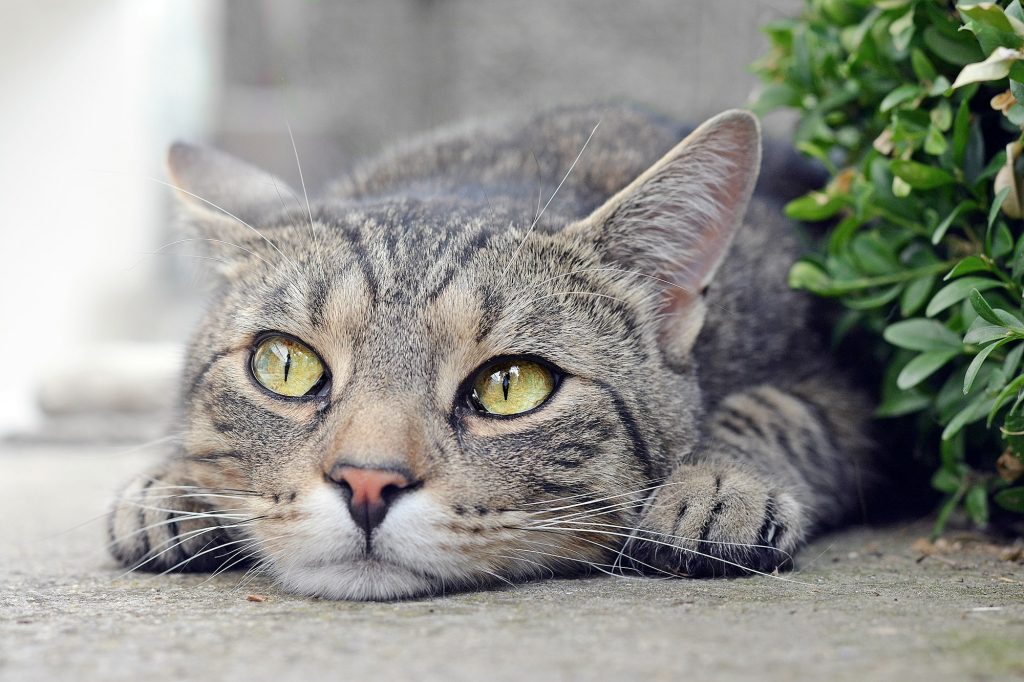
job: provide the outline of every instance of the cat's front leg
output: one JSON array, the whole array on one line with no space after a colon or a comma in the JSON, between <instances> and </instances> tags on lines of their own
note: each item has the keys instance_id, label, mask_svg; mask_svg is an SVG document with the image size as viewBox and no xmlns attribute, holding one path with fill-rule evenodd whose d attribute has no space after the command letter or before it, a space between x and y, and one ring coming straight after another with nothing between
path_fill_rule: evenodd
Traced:
<instances>
[{"instance_id":1,"label":"cat's front leg","mask_svg":"<svg viewBox=\"0 0 1024 682\"><path fill-rule=\"evenodd\" d=\"M805 510L794 496L753 469L732 462L713 460L680 465L649 500L637 529L624 548L634 567L646 573L666 572L676 575L699 577L725 576L792 568L792 554L803 542L806 527Z\"/></svg>"},{"instance_id":2,"label":"cat's front leg","mask_svg":"<svg viewBox=\"0 0 1024 682\"><path fill-rule=\"evenodd\" d=\"M638 567L697 576L730 575L753 571L766 572L793 566L792 555L810 532L840 523L857 507L871 449L866 425L870 409L859 394L844 387L841 377L824 372L815 377L784 387L762 385L728 395L709 417L707 444L680 464L648 501L637 529L623 550Z\"/></svg>"},{"instance_id":3,"label":"cat's front leg","mask_svg":"<svg viewBox=\"0 0 1024 682\"><path fill-rule=\"evenodd\" d=\"M212 491L196 484L190 474L188 462L180 459L170 459L134 478L120 493L108 518L109 550L117 561L129 569L151 572L176 571L207 571L223 565L230 542L231 529L242 516L213 500L227 495L209 495Z\"/></svg>"}]
</instances>

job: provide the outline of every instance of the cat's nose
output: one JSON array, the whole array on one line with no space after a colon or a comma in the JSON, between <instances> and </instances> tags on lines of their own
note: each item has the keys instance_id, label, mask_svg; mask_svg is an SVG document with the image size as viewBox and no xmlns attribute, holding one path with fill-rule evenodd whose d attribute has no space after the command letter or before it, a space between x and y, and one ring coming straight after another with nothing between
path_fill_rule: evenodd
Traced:
<instances>
[{"instance_id":1,"label":"cat's nose","mask_svg":"<svg viewBox=\"0 0 1024 682\"><path fill-rule=\"evenodd\" d=\"M368 534L383 521L391 503L400 495L413 487L409 477L394 470L374 469L338 464L331 468L328 477L348 492L348 506L354 522Z\"/></svg>"}]
</instances>

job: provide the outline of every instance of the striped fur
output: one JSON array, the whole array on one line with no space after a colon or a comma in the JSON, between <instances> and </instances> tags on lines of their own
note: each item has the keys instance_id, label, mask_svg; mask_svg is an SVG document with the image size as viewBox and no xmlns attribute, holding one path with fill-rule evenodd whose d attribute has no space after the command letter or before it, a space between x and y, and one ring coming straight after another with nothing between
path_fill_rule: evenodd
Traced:
<instances>
[{"instance_id":1,"label":"striped fur","mask_svg":"<svg viewBox=\"0 0 1024 682\"><path fill-rule=\"evenodd\" d=\"M111 545L119 562L152 570L202 570L249 564L274 576L286 589L334 598L389 599L593 570L719 576L784 567L809 533L840 523L855 509L868 454L866 401L839 375L814 331L811 302L785 287L785 273L797 250L791 228L780 217L778 198L752 187L759 163L756 123L746 114L729 113L694 131L636 108L561 109L527 120L492 122L443 131L395 148L342 179L313 204L272 176L211 150L176 145L170 166L192 220L222 267L223 279L191 343L183 379L182 444L160 467L129 484L111 515ZM478 414L465 399L466 381L490 357L537 355L564 371L564 379L547 403L531 413L502 420ZM247 369L255 337L266 330L286 331L310 345L331 369L331 390L313 401L285 401L259 390ZM409 472L421 486L398 500L368 541L324 473L339 461Z\"/></svg>"}]
</instances>

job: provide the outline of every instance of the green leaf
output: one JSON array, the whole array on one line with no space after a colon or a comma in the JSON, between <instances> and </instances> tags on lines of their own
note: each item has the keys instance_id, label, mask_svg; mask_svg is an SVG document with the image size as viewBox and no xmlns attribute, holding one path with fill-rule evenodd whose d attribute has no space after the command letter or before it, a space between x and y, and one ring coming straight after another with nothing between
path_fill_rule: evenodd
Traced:
<instances>
[{"instance_id":1,"label":"green leaf","mask_svg":"<svg viewBox=\"0 0 1024 682\"><path fill-rule=\"evenodd\" d=\"M825 296L833 295L833 281L821 267L809 260L800 260L793 265L789 272L788 283L791 288L807 290L813 293Z\"/></svg>"},{"instance_id":2,"label":"green leaf","mask_svg":"<svg viewBox=\"0 0 1024 682\"><path fill-rule=\"evenodd\" d=\"M1016 33L1014 24L1020 26L1020 22L1005 15L1004 10L996 3L981 3L976 5L959 5L958 8L965 21L965 26L976 35L983 50L988 54L1001 46L1017 48L1024 44L1024 40Z\"/></svg>"},{"instance_id":3,"label":"green leaf","mask_svg":"<svg viewBox=\"0 0 1024 682\"><path fill-rule=\"evenodd\" d=\"M784 211L789 218L796 220L808 222L815 222L825 220L836 214L844 205L842 198L830 196L822 192L815 191L791 201L785 206Z\"/></svg>"},{"instance_id":4,"label":"green leaf","mask_svg":"<svg viewBox=\"0 0 1024 682\"><path fill-rule=\"evenodd\" d=\"M924 148L925 152L934 156L940 156L945 153L948 148L948 144L946 138L940 130L933 125L929 127L924 144Z\"/></svg>"},{"instance_id":5,"label":"green leaf","mask_svg":"<svg viewBox=\"0 0 1024 682\"><path fill-rule=\"evenodd\" d=\"M953 211L937 226L932 235L932 244L939 244L948 229L953 223L958 218L963 214L978 207L974 201L966 200L959 203Z\"/></svg>"},{"instance_id":6,"label":"green leaf","mask_svg":"<svg viewBox=\"0 0 1024 682\"><path fill-rule=\"evenodd\" d=\"M995 228L990 250L992 258L997 259L1003 258L1011 252L1013 248L1013 236L1005 222L1000 221Z\"/></svg>"},{"instance_id":7,"label":"green leaf","mask_svg":"<svg viewBox=\"0 0 1024 682\"><path fill-rule=\"evenodd\" d=\"M991 229L1001 207L1010 192L1011 187L1005 187L996 195L989 210L986 226Z\"/></svg>"},{"instance_id":8,"label":"green leaf","mask_svg":"<svg viewBox=\"0 0 1024 682\"><path fill-rule=\"evenodd\" d=\"M935 56L953 65L962 66L975 62L984 57L976 40L972 37L965 39L955 35L948 35L942 32L934 26L928 26L923 33L923 39L926 45Z\"/></svg>"},{"instance_id":9,"label":"green leaf","mask_svg":"<svg viewBox=\"0 0 1024 682\"><path fill-rule=\"evenodd\" d=\"M976 484L969 489L965 497L965 509L973 522L979 526L984 526L988 521L989 516L988 512L987 495L987 491L983 484Z\"/></svg>"},{"instance_id":10,"label":"green leaf","mask_svg":"<svg viewBox=\"0 0 1024 682\"><path fill-rule=\"evenodd\" d=\"M977 288L973 288L969 293L969 300L971 305L981 318L995 325L1003 325L1003 321L988 304Z\"/></svg>"},{"instance_id":11,"label":"green leaf","mask_svg":"<svg viewBox=\"0 0 1024 682\"><path fill-rule=\"evenodd\" d=\"M932 63L921 49L915 47L911 54L911 63L915 74L920 82L925 83L930 83L935 80L938 73Z\"/></svg>"},{"instance_id":12,"label":"green leaf","mask_svg":"<svg viewBox=\"0 0 1024 682\"><path fill-rule=\"evenodd\" d=\"M914 314L925 304L933 288L936 277L935 275L927 275L913 280L905 288L902 293L900 301L900 309L901 313L904 317L908 317Z\"/></svg>"},{"instance_id":13,"label":"green leaf","mask_svg":"<svg viewBox=\"0 0 1024 682\"><path fill-rule=\"evenodd\" d=\"M916 318L895 323L887 327L882 334L885 340L898 347L919 351L946 350L960 351L962 345L959 336L936 320L921 318Z\"/></svg>"},{"instance_id":14,"label":"green leaf","mask_svg":"<svg viewBox=\"0 0 1024 682\"><path fill-rule=\"evenodd\" d=\"M1024 453L1024 412L1019 407L1019 398L1018 403L1008 413L1000 430L1007 445L1015 456L1021 458Z\"/></svg>"},{"instance_id":15,"label":"green leaf","mask_svg":"<svg viewBox=\"0 0 1024 682\"><path fill-rule=\"evenodd\" d=\"M1018 333L1024 333L1024 323L1020 319L1008 312L1002 309L995 309L994 312L1003 325L1008 327Z\"/></svg>"},{"instance_id":16,"label":"green leaf","mask_svg":"<svg viewBox=\"0 0 1024 682\"><path fill-rule=\"evenodd\" d=\"M891 168L894 175L905 181L915 189L930 189L954 183L956 179L946 171L936 167L908 160L897 159L892 161Z\"/></svg>"},{"instance_id":17,"label":"green leaf","mask_svg":"<svg viewBox=\"0 0 1024 682\"><path fill-rule=\"evenodd\" d=\"M1024 57L1019 50L1002 47L998 47L982 62L969 64L965 66L955 80L952 87L956 89L972 83L997 80L1007 77L1013 64Z\"/></svg>"},{"instance_id":18,"label":"green leaf","mask_svg":"<svg viewBox=\"0 0 1024 682\"><path fill-rule=\"evenodd\" d=\"M1003 371L1006 376L1011 376L1015 374L1020 364L1022 356L1024 353L1024 344L1018 344L1010 351L1009 351L1004 362Z\"/></svg>"},{"instance_id":19,"label":"green leaf","mask_svg":"<svg viewBox=\"0 0 1024 682\"><path fill-rule=\"evenodd\" d=\"M965 426L984 417L988 413L995 401L991 399L986 398L985 394L981 393L975 397L971 403L956 414L952 418L943 431L941 436L943 440L947 440L955 436Z\"/></svg>"},{"instance_id":20,"label":"green leaf","mask_svg":"<svg viewBox=\"0 0 1024 682\"><path fill-rule=\"evenodd\" d=\"M879 106L879 110L883 113L887 112L898 105L919 95L923 94L918 86L914 84L905 84L892 91L884 98Z\"/></svg>"},{"instance_id":21,"label":"green leaf","mask_svg":"<svg viewBox=\"0 0 1024 682\"><path fill-rule=\"evenodd\" d=\"M932 125L940 131L945 133L951 127L953 118L950 106L948 100L940 100L931 111L929 115Z\"/></svg>"},{"instance_id":22,"label":"green leaf","mask_svg":"<svg viewBox=\"0 0 1024 682\"><path fill-rule=\"evenodd\" d=\"M926 309L926 316L932 317L949 307L968 297L973 289L981 291L1003 286L1000 281L982 277L964 277L953 281L946 285L933 296Z\"/></svg>"},{"instance_id":23,"label":"green leaf","mask_svg":"<svg viewBox=\"0 0 1024 682\"><path fill-rule=\"evenodd\" d=\"M843 302L848 307L857 310L865 310L883 306L895 300L900 294L903 286L898 284L869 295L857 298L846 298Z\"/></svg>"},{"instance_id":24,"label":"green leaf","mask_svg":"<svg viewBox=\"0 0 1024 682\"><path fill-rule=\"evenodd\" d=\"M962 477L950 470L944 467L936 471L931 480L931 484L935 489L947 494L951 494L960 488Z\"/></svg>"},{"instance_id":25,"label":"green leaf","mask_svg":"<svg viewBox=\"0 0 1024 682\"><path fill-rule=\"evenodd\" d=\"M1019 0L1013 0L1007 6L1005 10L1006 15L1024 23L1024 11L1021 6Z\"/></svg>"},{"instance_id":26,"label":"green leaf","mask_svg":"<svg viewBox=\"0 0 1024 682\"><path fill-rule=\"evenodd\" d=\"M765 87L761 92L753 108L758 113L765 113L783 107L794 107L799 106L800 98L798 91L791 85L787 83L774 83Z\"/></svg>"},{"instance_id":27,"label":"green leaf","mask_svg":"<svg viewBox=\"0 0 1024 682\"><path fill-rule=\"evenodd\" d=\"M968 256L959 262L943 279L945 281L956 278L972 272L991 270L989 264L977 256Z\"/></svg>"},{"instance_id":28,"label":"green leaf","mask_svg":"<svg viewBox=\"0 0 1024 682\"><path fill-rule=\"evenodd\" d=\"M911 360L903 369L897 378L897 386L904 390L916 386L940 369L954 357L959 356L959 350L934 350L922 353Z\"/></svg>"},{"instance_id":29,"label":"green leaf","mask_svg":"<svg viewBox=\"0 0 1024 682\"><path fill-rule=\"evenodd\" d=\"M963 339L963 344L978 345L983 345L1007 337L1008 331L1003 325L992 325L986 324L979 318L980 325L976 324L972 325L971 329L966 333Z\"/></svg>"},{"instance_id":30,"label":"green leaf","mask_svg":"<svg viewBox=\"0 0 1024 682\"><path fill-rule=\"evenodd\" d=\"M971 118L971 114L969 106L969 98L965 97L961 102L953 123L953 137L952 146L954 163L958 166L963 166L965 159L965 153L967 146L970 128ZM934 238L933 236L933 243L938 243Z\"/></svg>"},{"instance_id":31,"label":"green leaf","mask_svg":"<svg viewBox=\"0 0 1024 682\"><path fill-rule=\"evenodd\" d=\"M991 427L993 421L997 412L1011 400L1012 400L1016 393L1024 387L1024 374L1018 376L1005 386L995 398L988 417L987 426Z\"/></svg>"},{"instance_id":32,"label":"green leaf","mask_svg":"<svg viewBox=\"0 0 1024 682\"><path fill-rule=\"evenodd\" d=\"M994 495L993 500L1001 507L1009 511L1024 513L1024 486L1018 487L1008 488L998 492Z\"/></svg>"},{"instance_id":33,"label":"green leaf","mask_svg":"<svg viewBox=\"0 0 1024 682\"><path fill-rule=\"evenodd\" d=\"M866 273L873 275L881 275L891 273L900 269L900 264L890 246L877 232L867 232L855 236L851 244L852 253L857 262Z\"/></svg>"},{"instance_id":34,"label":"green leaf","mask_svg":"<svg viewBox=\"0 0 1024 682\"><path fill-rule=\"evenodd\" d=\"M991 344L987 346L980 352L976 355L968 367L965 376L963 387L963 394L966 395L969 391L981 367L985 361L992 352L1006 343L1011 339L1005 339Z\"/></svg>"},{"instance_id":35,"label":"green leaf","mask_svg":"<svg viewBox=\"0 0 1024 682\"><path fill-rule=\"evenodd\" d=\"M936 520L929 538L933 541L939 537L943 531L950 515L958 506L962 498L965 489L961 487L949 497L944 502L936 516Z\"/></svg>"},{"instance_id":36,"label":"green leaf","mask_svg":"<svg viewBox=\"0 0 1024 682\"><path fill-rule=\"evenodd\" d=\"M916 389L910 389L905 391L901 390L894 391L884 397L873 415L880 418L888 418L901 416L925 409L930 405L932 400L929 395Z\"/></svg>"}]
</instances>

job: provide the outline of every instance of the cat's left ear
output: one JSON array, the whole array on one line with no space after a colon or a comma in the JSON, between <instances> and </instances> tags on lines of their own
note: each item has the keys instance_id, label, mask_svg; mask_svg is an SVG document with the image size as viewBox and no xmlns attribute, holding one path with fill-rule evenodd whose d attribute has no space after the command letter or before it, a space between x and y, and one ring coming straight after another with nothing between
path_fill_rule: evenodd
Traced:
<instances>
[{"instance_id":1,"label":"cat's left ear","mask_svg":"<svg viewBox=\"0 0 1024 682\"><path fill-rule=\"evenodd\" d=\"M210 148L175 142L168 151L168 167L172 181L185 207L212 232L223 230L248 230L242 223L255 225L288 207L295 208L297 200L295 192L282 180L226 153ZM221 235L226 240L231 235Z\"/></svg>"},{"instance_id":2,"label":"cat's left ear","mask_svg":"<svg viewBox=\"0 0 1024 682\"><path fill-rule=\"evenodd\" d=\"M704 321L703 291L710 284L744 215L759 172L761 149L758 119L748 112L733 109L708 120L623 190L612 197L581 223L569 229L583 230L611 263L664 281L661 339L663 349L674 360L685 360Z\"/></svg>"}]
</instances>

